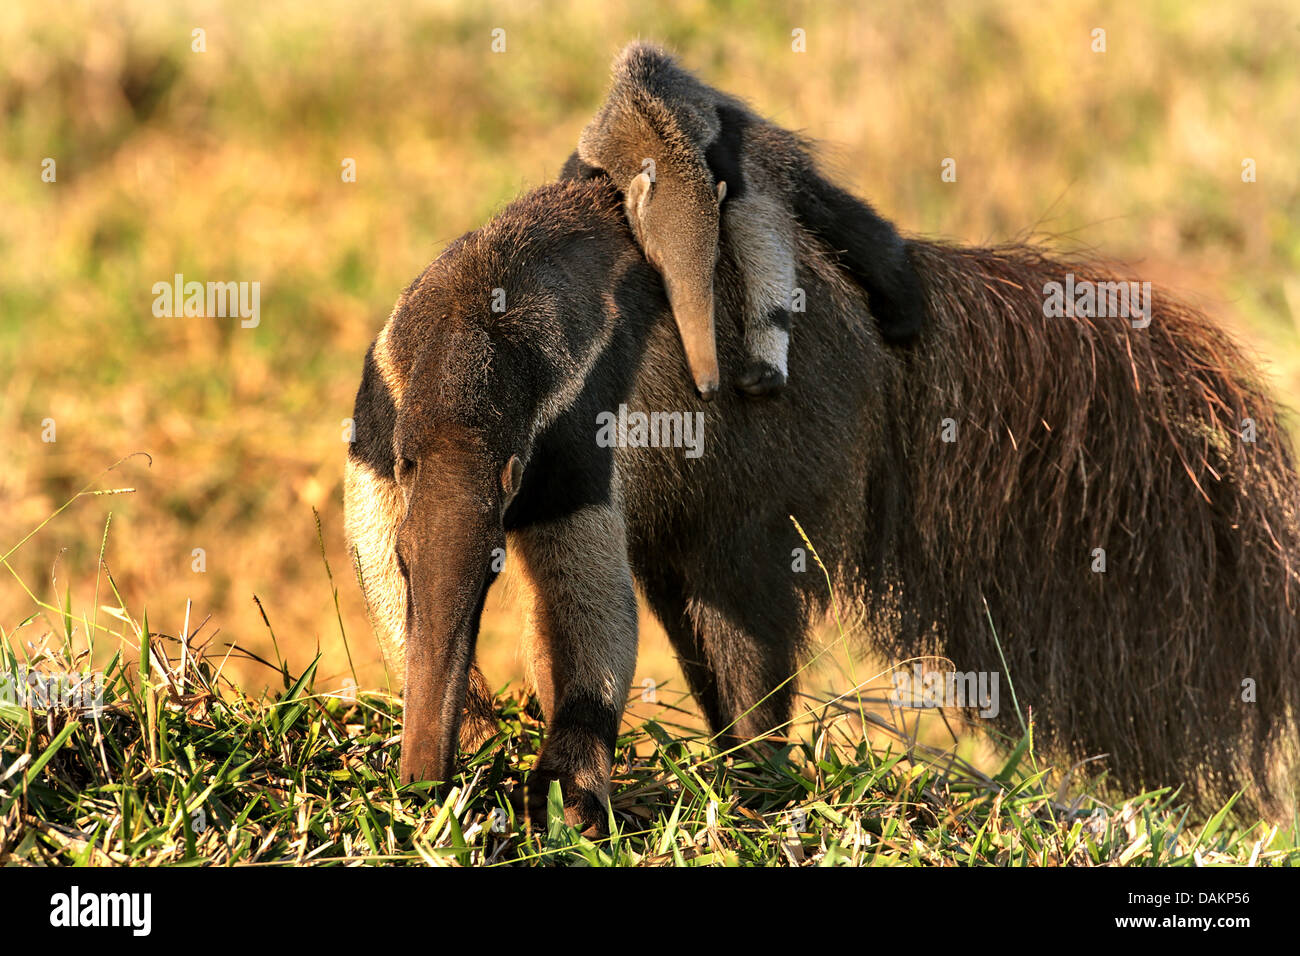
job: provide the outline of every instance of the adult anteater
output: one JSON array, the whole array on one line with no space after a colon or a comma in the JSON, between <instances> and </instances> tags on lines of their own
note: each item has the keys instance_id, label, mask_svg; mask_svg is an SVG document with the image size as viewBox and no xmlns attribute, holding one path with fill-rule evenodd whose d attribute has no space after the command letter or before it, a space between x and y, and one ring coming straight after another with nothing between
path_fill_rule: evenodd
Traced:
<instances>
[{"instance_id":1,"label":"adult anteater","mask_svg":"<svg viewBox=\"0 0 1300 956\"><path fill-rule=\"evenodd\" d=\"M707 722L725 738L762 735L791 715L794 671L805 637L829 606L821 575L794 571L795 515L829 566L839 600L862 609L869 634L890 654L943 653L961 670L1004 671L1036 717L1037 741L1061 754L1109 754L1104 763L1123 783L1186 784L1206 800L1247 785L1257 799L1294 800L1295 775L1275 758L1292 744L1300 695L1300 627L1296 620L1297 478L1274 405L1229 337L1198 313L1156 292L1148 325L1125 318L1049 317L1044 291L1052 283L1110 279L1097 265L1053 259L1032 248L970 249L913 241L908 251L924 285L929 323L909 348L883 345L863 294L808 233L800 236L798 275L808 310L796 317L788 394L760 402L726 391L708 405L697 400L660 279L633 241L616 188L599 179L546 186L519 199L486 226L457 240L406 290L366 358L347 476L347 524L371 607L390 654L406 654L403 778L447 780L460 739L481 740L489 715L473 658L480 611L508 539L531 589L527 657L549 726L538 775L561 780L571 817L589 823L603 818L611 756L636 657L635 579L666 629ZM618 410L704 415L701 455L680 447L611 447L597 435ZM718 342L724 370L743 359L735 264L718 264Z\"/></svg>"}]
</instances>

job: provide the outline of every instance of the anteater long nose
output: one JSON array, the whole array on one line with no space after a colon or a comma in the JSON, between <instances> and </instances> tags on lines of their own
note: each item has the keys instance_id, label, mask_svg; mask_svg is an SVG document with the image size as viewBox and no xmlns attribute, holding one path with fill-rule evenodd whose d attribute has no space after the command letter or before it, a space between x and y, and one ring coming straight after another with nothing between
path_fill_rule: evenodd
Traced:
<instances>
[{"instance_id":1,"label":"anteater long nose","mask_svg":"<svg viewBox=\"0 0 1300 956\"><path fill-rule=\"evenodd\" d=\"M684 349L688 366L698 393L703 400L711 400L719 391L720 375L716 345L713 296L709 294L688 296L680 294L670 283L669 297Z\"/></svg>"}]
</instances>

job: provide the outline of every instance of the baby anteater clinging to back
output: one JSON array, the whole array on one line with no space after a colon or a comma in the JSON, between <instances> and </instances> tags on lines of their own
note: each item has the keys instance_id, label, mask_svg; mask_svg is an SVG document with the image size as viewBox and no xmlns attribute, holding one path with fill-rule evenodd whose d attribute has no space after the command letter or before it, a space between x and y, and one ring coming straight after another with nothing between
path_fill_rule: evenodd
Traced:
<instances>
[{"instance_id":1,"label":"baby anteater clinging to back","mask_svg":"<svg viewBox=\"0 0 1300 956\"><path fill-rule=\"evenodd\" d=\"M712 397L720 381L714 326L714 276L720 241L725 242L743 278L745 365L736 380L737 387L752 395L774 394L786 384L796 257L796 230L800 225L818 237L868 294L870 307L886 342L899 343L913 338L922 325L923 299L904 239L867 204L826 180L817 169L807 144L794 134L759 117L741 101L704 84L656 47L634 42L615 61L610 93L561 173L566 179L608 174L623 192L628 220L644 254L662 275L696 388L703 397Z\"/></svg>"}]
</instances>

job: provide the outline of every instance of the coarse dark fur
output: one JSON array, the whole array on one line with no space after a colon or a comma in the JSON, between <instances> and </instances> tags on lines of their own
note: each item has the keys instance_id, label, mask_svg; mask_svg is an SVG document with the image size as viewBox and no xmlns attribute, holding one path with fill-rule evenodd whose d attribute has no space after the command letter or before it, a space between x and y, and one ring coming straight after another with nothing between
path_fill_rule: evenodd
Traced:
<instances>
[{"instance_id":1,"label":"coarse dark fur","mask_svg":"<svg viewBox=\"0 0 1300 956\"><path fill-rule=\"evenodd\" d=\"M1199 313L1157 293L1149 327L1137 330L1127 319L1046 318L1042 302L1045 282L1108 276L1100 267L1022 246L982 249L912 242L930 319L912 350L886 348L865 297L823 243L801 231L798 280L809 296L789 390L779 403L756 403L726 391L707 405L692 390L662 287L629 233L617 190L603 178L541 187L447 249L404 294L382 336L384 375L368 355L349 466L349 528L368 595L407 588L384 558L387 536L411 542L402 568L411 596L446 595L470 625L408 614L389 646L408 648L404 775L446 778L460 718L481 597L491 580L475 563L502 534L519 550L535 591L529 651L549 726L541 773L561 780L574 819L602 820L615 730L629 686L630 580L607 541L619 541L631 572L667 631L700 707L723 742L767 734L792 715L794 673L805 638L829 608L822 576L793 570L797 518L830 570L839 603L857 608L865 635L891 655L944 654L958 670L998 671L1033 715L1038 746L1062 759L1107 754L1099 763L1124 785L1184 785L1202 802L1247 787L1247 806L1295 808L1295 719L1300 710L1300 626L1296 623L1297 475L1275 406L1230 338ZM705 413L703 455L688 459L680 448L597 447L596 414L620 407ZM738 281L726 251L719 262L718 345L725 360L742 354ZM518 457L523 485L504 513L497 477ZM405 456L418 473L404 501L392 496L394 468ZM505 288L507 311L491 312L490 289ZM1005 694L998 725L1019 733ZM1256 443L1240 439L1244 418L1256 423ZM1093 571L1093 549L1105 548L1107 571ZM956 441L942 441L946 418L956 422ZM1255 702L1242 701L1245 679L1256 682Z\"/></svg>"}]
</instances>

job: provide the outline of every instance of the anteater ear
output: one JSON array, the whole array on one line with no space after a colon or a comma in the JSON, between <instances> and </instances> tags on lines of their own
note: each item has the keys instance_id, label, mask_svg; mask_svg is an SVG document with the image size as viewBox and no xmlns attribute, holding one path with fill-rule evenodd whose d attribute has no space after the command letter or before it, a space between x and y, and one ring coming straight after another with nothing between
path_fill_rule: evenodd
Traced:
<instances>
[{"instance_id":1,"label":"anteater ear","mask_svg":"<svg viewBox=\"0 0 1300 956\"><path fill-rule=\"evenodd\" d=\"M516 456L512 455L502 470L500 478L503 494L502 512L508 508L520 489L522 483L523 469L522 461Z\"/></svg>"},{"instance_id":2,"label":"anteater ear","mask_svg":"<svg viewBox=\"0 0 1300 956\"><path fill-rule=\"evenodd\" d=\"M631 180L626 191L625 200L626 214L638 237L644 237L644 224L646 212L653 188L652 182L647 172L642 172Z\"/></svg>"},{"instance_id":3,"label":"anteater ear","mask_svg":"<svg viewBox=\"0 0 1300 956\"><path fill-rule=\"evenodd\" d=\"M604 174L602 170L588 163L581 158L578 151L574 150L561 168L558 178L562 181L567 180L586 180L598 177Z\"/></svg>"}]
</instances>

